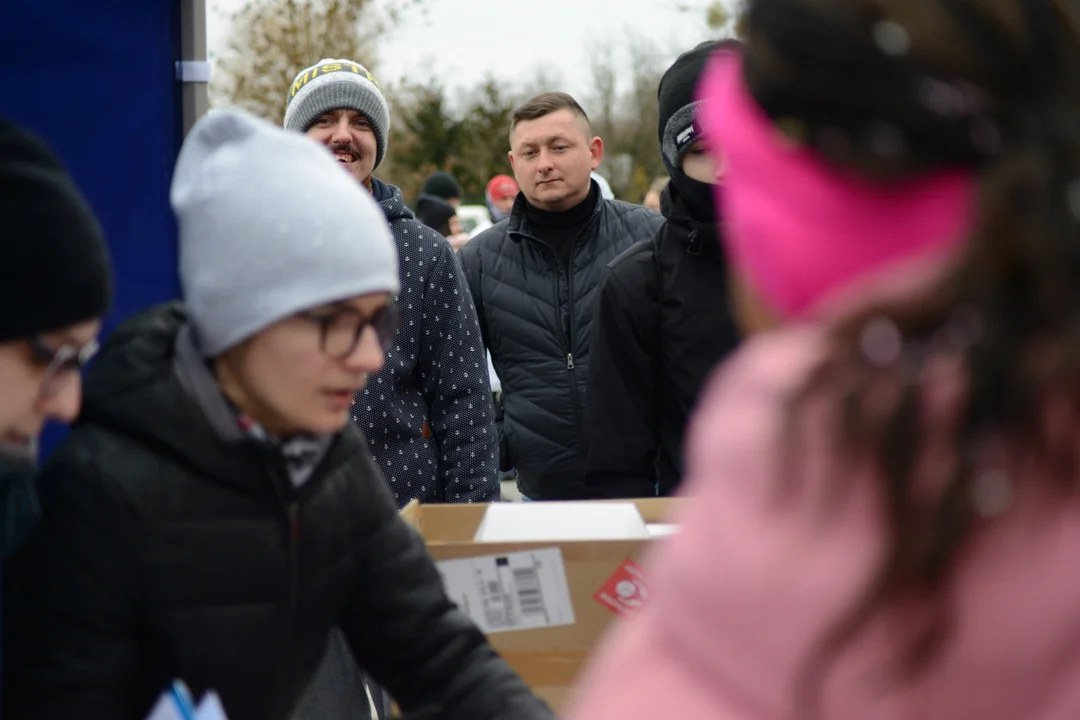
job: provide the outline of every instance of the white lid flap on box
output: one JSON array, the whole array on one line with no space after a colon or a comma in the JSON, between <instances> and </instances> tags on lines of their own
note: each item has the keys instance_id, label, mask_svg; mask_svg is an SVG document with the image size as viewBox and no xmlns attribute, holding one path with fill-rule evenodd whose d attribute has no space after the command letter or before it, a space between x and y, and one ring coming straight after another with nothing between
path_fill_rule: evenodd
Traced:
<instances>
[{"instance_id":1,"label":"white lid flap on box","mask_svg":"<svg viewBox=\"0 0 1080 720\"><path fill-rule=\"evenodd\" d=\"M641 514L633 503L583 502L526 502L522 503L494 503L488 507L474 537L475 542L538 542L574 540L610 540L646 538L650 536Z\"/></svg>"}]
</instances>

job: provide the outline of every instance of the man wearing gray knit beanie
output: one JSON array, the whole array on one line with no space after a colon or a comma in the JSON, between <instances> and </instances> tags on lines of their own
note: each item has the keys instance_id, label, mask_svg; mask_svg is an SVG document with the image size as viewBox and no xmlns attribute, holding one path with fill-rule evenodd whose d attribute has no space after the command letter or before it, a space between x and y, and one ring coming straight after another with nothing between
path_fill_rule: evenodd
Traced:
<instances>
[{"instance_id":1,"label":"man wearing gray knit beanie","mask_svg":"<svg viewBox=\"0 0 1080 720\"><path fill-rule=\"evenodd\" d=\"M142 718L174 680L185 681L196 696L216 690L231 720L285 720L291 716L333 639L389 689L405 712L436 706L447 716L475 720L553 720L552 715L493 651L482 634L446 595L440 576L419 535L404 522L349 413L355 392L379 373L398 326L392 297L399 291L396 251L380 209L319 144L242 113L217 111L200 120L188 135L177 163L170 196L178 222L183 302L155 307L128 321L109 338L86 379L82 419L41 473L41 525L5 572L4 718Z\"/></svg>"},{"instance_id":2,"label":"man wearing gray knit beanie","mask_svg":"<svg viewBox=\"0 0 1080 720\"><path fill-rule=\"evenodd\" d=\"M399 189L372 176L387 153L390 119L385 98L374 76L360 64L349 60L326 58L300 72L288 89L284 128L303 133L327 146L341 165L373 195L388 222L398 253L401 289L397 297L402 315L401 329L382 369L357 397L352 416L367 439L400 508L415 498L427 503L489 502L499 500L498 443L485 356L476 311L453 249L442 235L416 221Z\"/></svg>"}]
</instances>

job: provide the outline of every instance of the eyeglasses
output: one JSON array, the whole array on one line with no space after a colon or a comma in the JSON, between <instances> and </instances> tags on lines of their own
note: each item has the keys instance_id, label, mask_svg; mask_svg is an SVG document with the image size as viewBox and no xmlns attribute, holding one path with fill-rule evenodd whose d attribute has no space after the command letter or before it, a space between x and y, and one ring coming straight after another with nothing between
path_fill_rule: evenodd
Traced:
<instances>
[{"instance_id":1,"label":"eyeglasses","mask_svg":"<svg viewBox=\"0 0 1080 720\"><path fill-rule=\"evenodd\" d=\"M394 342L399 324L399 311L397 306L391 303L384 306L367 318L355 310L343 309L327 312L303 312L300 316L317 324L320 329L320 345L322 353L335 360L344 360L354 353L359 345L365 329L369 327L374 330L379 340L383 352L388 351Z\"/></svg>"},{"instance_id":2,"label":"eyeglasses","mask_svg":"<svg viewBox=\"0 0 1080 720\"><path fill-rule=\"evenodd\" d=\"M28 342L34 362L46 366L41 392L44 397L54 397L62 390L64 382L74 375L80 374L100 349L97 340L92 340L81 347L69 344L53 347L40 338L30 338Z\"/></svg>"}]
</instances>

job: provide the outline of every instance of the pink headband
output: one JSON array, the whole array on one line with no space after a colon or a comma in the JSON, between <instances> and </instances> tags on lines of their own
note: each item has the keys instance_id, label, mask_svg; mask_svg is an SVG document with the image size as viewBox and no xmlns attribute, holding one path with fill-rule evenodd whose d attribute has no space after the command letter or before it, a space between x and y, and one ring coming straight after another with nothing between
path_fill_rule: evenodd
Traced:
<instances>
[{"instance_id":1,"label":"pink headband","mask_svg":"<svg viewBox=\"0 0 1080 720\"><path fill-rule=\"evenodd\" d=\"M722 51L711 59L698 91L705 103L700 114L705 128L724 157L725 179L722 188L726 230L724 234L728 257L781 319L798 318L819 305L824 299L889 266L925 256L949 254L964 244L974 211L974 174L956 171L936 173L906 184L881 187L838 173L805 147L791 147L751 96L742 77L742 58L733 51Z\"/></svg>"}]
</instances>

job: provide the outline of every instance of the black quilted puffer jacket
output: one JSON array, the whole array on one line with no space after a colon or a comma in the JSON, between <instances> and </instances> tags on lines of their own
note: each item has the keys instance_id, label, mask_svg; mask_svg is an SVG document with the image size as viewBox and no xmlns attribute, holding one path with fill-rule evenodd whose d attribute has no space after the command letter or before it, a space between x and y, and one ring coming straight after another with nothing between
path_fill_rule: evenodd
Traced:
<instances>
[{"instance_id":1,"label":"black quilted puffer jacket","mask_svg":"<svg viewBox=\"0 0 1080 720\"><path fill-rule=\"evenodd\" d=\"M600 199L591 217L574 244L569 269L560 264L553 249L533 235L528 224L523 197L520 193L510 216L470 241L459 253L479 318L483 336L502 384L503 417L500 429L501 467L517 469L522 493L532 499L572 499L589 497L584 482L584 408L591 325L597 288L606 265L636 242L653 236L664 220L658 212L624 202Z\"/></svg>"}]
</instances>

